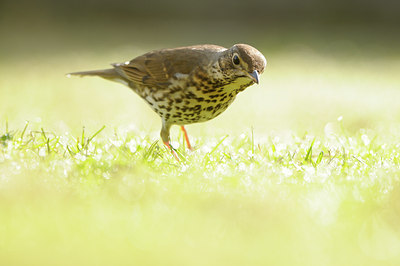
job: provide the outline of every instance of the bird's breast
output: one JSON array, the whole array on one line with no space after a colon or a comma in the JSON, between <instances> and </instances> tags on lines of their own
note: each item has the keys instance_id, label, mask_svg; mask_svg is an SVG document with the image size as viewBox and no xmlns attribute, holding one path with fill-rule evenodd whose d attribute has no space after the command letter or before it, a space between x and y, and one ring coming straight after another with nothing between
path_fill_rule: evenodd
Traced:
<instances>
[{"instance_id":1,"label":"bird's breast","mask_svg":"<svg viewBox=\"0 0 400 266\"><path fill-rule=\"evenodd\" d=\"M232 82L228 83L218 82L196 82L193 80L177 81L171 82L167 88L163 89L158 89L144 88L141 90L143 98L159 116L171 124L183 125L188 124L207 121L219 115L228 108L228 107L234 100L237 94L253 83L245 78L240 78Z\"/></svg>"}]
</instances>

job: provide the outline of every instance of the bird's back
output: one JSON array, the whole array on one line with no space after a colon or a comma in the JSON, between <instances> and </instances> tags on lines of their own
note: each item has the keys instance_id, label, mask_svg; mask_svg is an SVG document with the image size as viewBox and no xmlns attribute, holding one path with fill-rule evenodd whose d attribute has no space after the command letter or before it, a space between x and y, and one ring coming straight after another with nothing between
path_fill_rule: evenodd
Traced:
<instances>
[{"instance_id":1,"label":"bird's back","mask_svg":"<svg viewBox=\"0 0 400 266\"><path fill-rule=\"evenodd\" d=\"M169 49L165 49L152 51L126 62L113 65L121 76L132 82L131 86L145 86L153 88L163 88L170 85L173 80L180 75L188 75L197 68L208 65L211 62L215 60L219 52L225 51L227 48L215 45L197 45L195 46L191 46Z\"/></svg>"}]
</instances>

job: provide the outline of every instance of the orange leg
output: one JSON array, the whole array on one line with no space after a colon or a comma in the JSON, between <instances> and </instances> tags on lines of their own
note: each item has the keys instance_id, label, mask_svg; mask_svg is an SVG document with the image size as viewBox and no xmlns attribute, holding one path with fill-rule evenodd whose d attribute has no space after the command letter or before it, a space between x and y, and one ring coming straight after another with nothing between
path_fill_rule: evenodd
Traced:
<instances>
[{"instance_id":1,"label":"orange leg","mask_svg":"<svg viewBox=\"0 0 400 266\"><path fill-rule=\"evenodd\" d=\"M172 149L172 148L169 143L170 142L164 142L165 146L169 149L177 161L179 162L179 159L174 149Z\"/></svg>"},{"instance_id":2,"label":"orange leg","mask_svg":"<svg viewBox=\"0 0 400 266\"><path fill-rule=\"evenodd\" d=\"M191 145L189 141L189 138L186 130L184 126L181 126L181 130L183 131L184 135L187 145L188 149L191 151L193 151L194 150Z\"/></svg>"}]
</instances>

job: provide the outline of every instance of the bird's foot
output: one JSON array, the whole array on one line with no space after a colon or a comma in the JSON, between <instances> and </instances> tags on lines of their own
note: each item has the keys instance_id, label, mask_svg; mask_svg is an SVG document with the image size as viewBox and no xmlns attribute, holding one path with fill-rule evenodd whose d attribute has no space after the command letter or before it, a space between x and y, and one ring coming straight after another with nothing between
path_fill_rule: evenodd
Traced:
<instances>
[{"instance_id":1,"label":"bird's foot","mask_svg":"<svg viewBox=\"0 0 400 266\"><path fill-rule=\"evenodd\" d=\"M165 142L164 143L164 144L171 152L175 158L178 162L180 161L176 152L172 147L169 142L169 141Z\"/></svg>"}]
</instances>

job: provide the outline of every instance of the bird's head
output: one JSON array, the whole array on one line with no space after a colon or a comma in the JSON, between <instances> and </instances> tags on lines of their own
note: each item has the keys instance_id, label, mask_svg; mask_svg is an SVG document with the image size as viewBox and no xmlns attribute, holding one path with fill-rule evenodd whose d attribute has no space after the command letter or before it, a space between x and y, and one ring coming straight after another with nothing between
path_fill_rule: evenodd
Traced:
<instances>
[{"instance_id":1,"label":"bird's head","mask_svg":"<svg viewBox=\"0 0 400 266\"><path fill-rule=\"evenodd\" d=\"M248 78L255 83L259 84L259 75L264 72L267 62L263 54L253 47L249 45L243 44L236 44L224 52L220 58L219 63L225 74L228 77L235 79L242 77Z\"/></svg>"}]
</instances>

